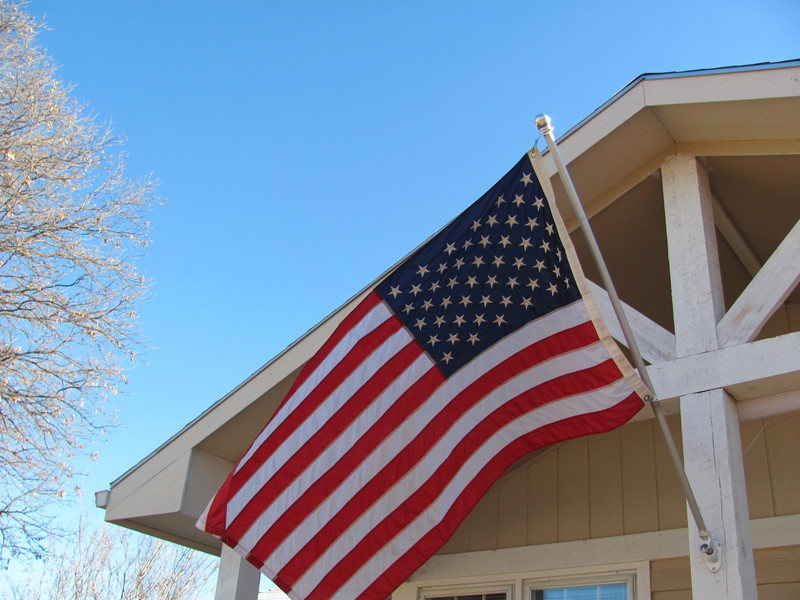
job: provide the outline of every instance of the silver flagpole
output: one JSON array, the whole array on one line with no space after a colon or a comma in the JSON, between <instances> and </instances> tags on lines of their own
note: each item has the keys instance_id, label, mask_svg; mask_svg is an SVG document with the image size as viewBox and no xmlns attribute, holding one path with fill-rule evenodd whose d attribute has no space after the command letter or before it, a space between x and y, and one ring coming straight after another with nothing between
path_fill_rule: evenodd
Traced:
<instances>
[{"instance_id":1,"label":"silver flagpole","mask_svg":"<svg viewBox=\"0 0 800 600\"><path fill-rule=\"evenodd\" d=\"M654 394L654 389L643 359L615 288L586 215L555 141L551 118L544 114L536 116L535 123L541 134L545 139L552 154L572 208L578 218L581 229L586 240L620 325L635 366L643 382L651 392L644 398L651 406L666 442L671 458L676 470L688 505L696 524L699 536L702 542L700 549L706 556L709 569L714 572L720 569L722 546L720 542L713 540L706 526L690 484L683 468L681 457L662 410Z\"/></svg>"}]
</instances>

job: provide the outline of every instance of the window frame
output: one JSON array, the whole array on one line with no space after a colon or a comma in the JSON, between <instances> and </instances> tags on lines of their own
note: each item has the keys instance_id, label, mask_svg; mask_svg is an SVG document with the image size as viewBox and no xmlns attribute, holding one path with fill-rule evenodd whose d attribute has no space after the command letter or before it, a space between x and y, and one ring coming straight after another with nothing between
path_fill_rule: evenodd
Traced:
<instances>
[{"instance_id":1,"label":"window frame","mask_svg":"<svg viewBox=\"0 0 800 600\"><path fill-rule=\"evenodd\" d=\"M506 593L506 600L514 600L514 583L506 581L492 582L458 585L431 586L419 587L417 590L417 600L430 600L434 598L447 597L452 597L457 600L457 596L462 596L475 595L479 594L484 595L498 593Z\"/></svg>"}]
</instances>

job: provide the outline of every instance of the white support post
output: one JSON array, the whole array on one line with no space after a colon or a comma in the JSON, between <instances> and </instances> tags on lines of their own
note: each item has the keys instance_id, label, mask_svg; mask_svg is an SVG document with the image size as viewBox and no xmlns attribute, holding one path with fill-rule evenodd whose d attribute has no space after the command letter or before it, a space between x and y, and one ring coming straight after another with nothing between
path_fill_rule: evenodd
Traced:
<instances>
[{"instance_id":1,"label":"white support post","mask_svg":"<svg viewBox=\"0 0 800 600\"><path fill-rule=\"evenodd\" d=\"M260 580L260 572L228 546L223 544L218 573L215 600L257 600Z\"/></svg>"},{"instance_id":2,"label":"white support post","mask_svg":"<svg viewBox=\"0 0 800 600\"><path fill-rule=\"evenodd\" d=\"M689 518L689 541L693 598L748 600L757 596L738 420L735 403L721 388L680 397L685 469L711 535L723 544L722 563L717 570L710 568L703 554L696 551L697 532L693 520ZM718 349L717 323L722 316L724 308L713 215L713 204L706 172L694 156L675 156L662 166L662 173L677 352L678 357L689 357Z\"/></svg>"}]
</instances>

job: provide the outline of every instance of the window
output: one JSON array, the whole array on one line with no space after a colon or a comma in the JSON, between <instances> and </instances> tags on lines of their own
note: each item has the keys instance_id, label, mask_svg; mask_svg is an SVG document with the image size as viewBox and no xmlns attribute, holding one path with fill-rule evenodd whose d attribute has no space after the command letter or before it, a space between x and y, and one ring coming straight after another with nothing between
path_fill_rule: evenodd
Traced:
<instances>
[{"instance_id":1,"label":"window","mask_svg":"<svg viewBox=\"0 0 800 600\"><path fill-rule=\"evenodd\" d=\"M585 576L577 578L537 580L527 582L526 587L529 592L527 596L528 600L635 600L635 575L631 573L607 573L590 576Z\"/></svg>"},{"instance_id":2,"label":"window","mask_svg":"<svg viewBox=\"0 0 800 600\"><path fill-rule=\"evenodd\" d=\"M620 563L605 565L607 570L599 571L591 567L551 570L547 575L528 573L515 578L506 573L502 581L473 581L456 584L418 587L411 584L405 584L398 589L396 600L513 600L518 597L527 600L633 600L649 598L649 566L647 562L635 563Z\"/></svg>"},{"instance_id":3,"label":"window","mask_svg":"<svg viewBox=\"0 0 800 600\"><path fill-rule=\"evenodd\" d=\"M507 600L507 594L504 592L494 592L496 593L478 594L472 594L452 596L429 596L424 600Z\"/></svg>"},{"instance_id":4,"label":"window","mask_svg":"<svg viewBox=\"0 0 800 600\"><path fill-rule=\"evenodd\" d=\"M531 590L531 600L628 600L628 587L627 583L610 583L612 584L590 585L576 586Z\"/></svg>"},{"instance_id":5,"label":"window","mask_svg":"<svg viewBox=\"0 0 800 600\"><path fill-rule=\"evenodd\" d=\"M441 587L421 589L417 599L421 600L511 600L513 597L511 585L503 584L491 583L487 585L477 585L453 587Z\"/></svg>"}]
</instances>

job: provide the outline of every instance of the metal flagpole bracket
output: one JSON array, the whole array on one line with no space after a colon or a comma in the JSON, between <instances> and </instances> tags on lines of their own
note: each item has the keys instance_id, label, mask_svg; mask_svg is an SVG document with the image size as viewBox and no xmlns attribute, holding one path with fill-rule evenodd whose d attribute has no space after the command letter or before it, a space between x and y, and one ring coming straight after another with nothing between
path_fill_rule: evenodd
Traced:
<instances>
[{"instance_id":1,"label":"metal flagpole bracket","mask_svg":"<svg viewBox=\"0 0 800 600\"><path fill-rule=\"evenodd\" d=\"M535 123L551 152L571 206L577 217L582 231L607 292L635 366L643 383L651 391L643 399L651 405L657 422L661 430L680 481L688 507L694 519L701 541L700 550L704 555L709 570L715 573L721 568L723 544L713 539L706 526L697 502L683 467L681 457L655 393L642 356L603 258L589 222L555 141L551 119L548 115L540 114L535 117Z\"/></svg>"},{"instance_id":2,"label":"metal flagpole bracket","mask_svg":"<svg viewBox=\"0 0 800 600\"><path fill-rule=\"evenodd\" d=\"M711 572L716 573L721 569L723 548L722 542L717 541L713 539L707 530L701 530L698 534L702 542L700 550L705 556L706 565Z\"/></svg>"}]
</instances>

